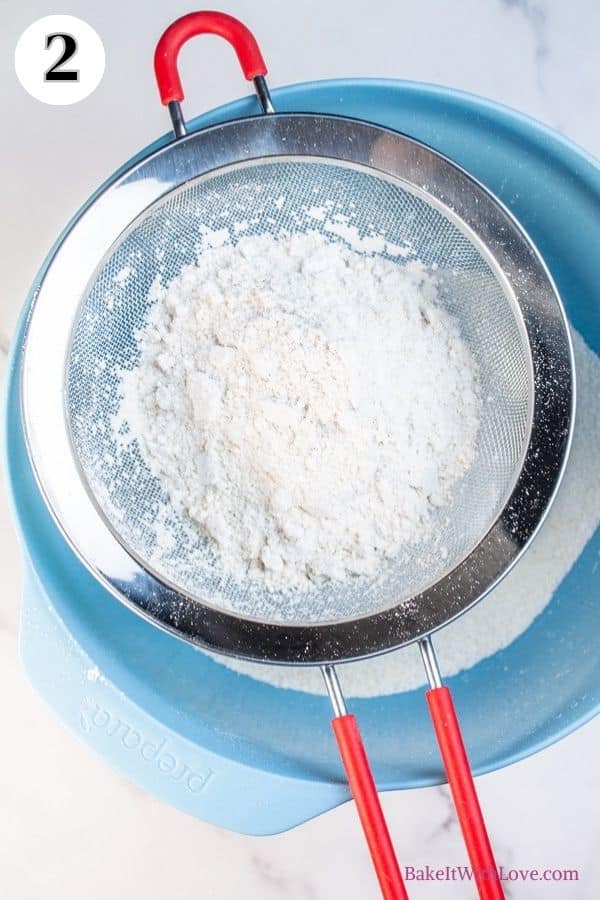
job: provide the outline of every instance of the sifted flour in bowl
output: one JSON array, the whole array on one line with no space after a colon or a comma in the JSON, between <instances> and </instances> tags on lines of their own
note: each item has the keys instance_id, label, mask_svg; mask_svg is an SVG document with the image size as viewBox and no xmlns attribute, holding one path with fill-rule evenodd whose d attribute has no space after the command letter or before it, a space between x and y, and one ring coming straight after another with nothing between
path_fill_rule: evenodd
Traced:
<instances>
[{"instance_id":1,"label":"sifted flour in bowl","mask_svg":"<svg viewBox=\"0 0 600 900\"><path fill-rule=\"evenodd\" d=\"M385 559L431 535L433 512L449 500L451 489L472 463L480 409L476 366L453 318L439 306L436 275L417 261L405 262L358 252L318 233L242 237L236 245L211 246L165 288L156 285L152 310L138 338L140 358L136 369L122 373L123 414L150 470L159 477L174 504L196 523L218 550L223 567L237 578L251 578L274 588L306 587L312 584L373 574Z\"/></svg>"}]
</instances>

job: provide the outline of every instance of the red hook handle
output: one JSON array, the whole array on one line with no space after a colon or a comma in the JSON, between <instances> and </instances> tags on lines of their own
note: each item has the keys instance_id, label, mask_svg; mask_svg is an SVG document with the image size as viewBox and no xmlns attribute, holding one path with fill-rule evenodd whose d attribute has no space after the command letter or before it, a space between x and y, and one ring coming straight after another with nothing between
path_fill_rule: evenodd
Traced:
<instances>
[{"instance_id":1,"label":"red hook handle","mask_svg":"<svg viewBox=\"0 0 600 900\"><path fill-rule=\"evenodd\" d=\"M171 24L162 35L156 47L154 58L154 66L156 79L162 104L167 105L173 102L180 102L185 98L177 67L178 54L184 43L196 36L203 34L214 34L227 40L234 48L246 79L251 80L267 74L267 68L255 38L245 25L230 15L215 11L200 11L185 15Z\"/></svg>"}]
</instances>

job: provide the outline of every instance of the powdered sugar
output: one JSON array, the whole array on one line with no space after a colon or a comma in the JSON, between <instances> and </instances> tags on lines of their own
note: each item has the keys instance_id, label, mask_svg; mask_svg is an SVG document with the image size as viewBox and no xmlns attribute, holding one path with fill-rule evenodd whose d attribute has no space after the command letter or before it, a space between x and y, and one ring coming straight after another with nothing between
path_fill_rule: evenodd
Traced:
<instances>
[{"instance_id":1,"label":"powdered sugar","mask_svg":"<svg viewBox=\"0 0 600 900\"><path fill-rule=\"evenodd\" d=\"M220 234L208 235L197 265L186 268L167 288L154 285L155 302L139 340L141 355L137 368L122 375L123 404L131 431L150 470L160 477L172 501L212 539L225 569L281 589L374 573L382 561L429 536L433 511L448 501L453 484L467 471L472 459L479 415L476 367L452 317L438 307L436 277L415 260L399 266L390 259L358 252L318 234L241 237L234 247Z\"/></svg>"}]
</instances>

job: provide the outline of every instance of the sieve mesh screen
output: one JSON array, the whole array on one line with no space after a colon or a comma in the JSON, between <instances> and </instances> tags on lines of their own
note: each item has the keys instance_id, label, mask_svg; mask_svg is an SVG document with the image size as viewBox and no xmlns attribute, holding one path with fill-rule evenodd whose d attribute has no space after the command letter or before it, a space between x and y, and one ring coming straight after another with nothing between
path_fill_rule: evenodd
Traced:
<instances>
[{"instance_id":1,"label":"sieve mesh screen","mask_svg":"<svg viewBox=\"0 0 600 900\"><path fill-rule=\"evenodd\" d=\"M457 565L477 545L497 517L518 474L529 431L532 385L529 349L516 304L502 278L474 239L450 212L442 210L398 180L391 181L366 168L322 160L272 160L234 166L186 184L149 209L122 235L102 262L79 311L67 364L66 408L74 450L89 489L109 525L129 551L163 580L190 596L245 617L290 624L340 621L377 612L414 597ZM121 370L134 368L138 359L136 336L151 309L150 290L157 276L165 286L198 256L202 229L212 232L227 228L234 242L242 224L244 234L274 234L325 231L334 215L343 215L362 237L377 234L406 249L397 264L416 258L435 268L440 281L440 304L454 316L478 367L483 403L474 463L465 477L455 486L451 503L435 512L433 536L382 567L378 575L293 593L271 590L255 582L233 580L222 568L210 543L186 517L173 508L159 480L147 468L135 442L124 441L114 426L120 406L119 387ZM314 210L328 205L328 217L315 218Z\"/></svg>"}]
</instances>

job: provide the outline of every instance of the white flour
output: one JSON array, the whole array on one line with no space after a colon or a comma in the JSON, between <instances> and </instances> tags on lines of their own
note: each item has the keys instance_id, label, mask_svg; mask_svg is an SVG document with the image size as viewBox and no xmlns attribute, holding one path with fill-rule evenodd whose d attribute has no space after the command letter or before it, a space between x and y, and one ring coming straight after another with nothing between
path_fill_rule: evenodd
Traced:
<instances>
[{"instance_id":1,"label":"white flour","mask_svg":"<svg viewBox=\"0 0 600 900\"><path fill-rule=\"evenodd\" d=\"M434 639L444 676L451 676L506 647L524 631L542 611L600 523L600 468L598 464L598 448L600 444L600 360L578 334L573 333L577 379L577 412L571 454L561 488L545 522L529 550L500 584L472 610L439 632ZM425 683L423 666L416 646L362 662L351 663L338 667L343 689L348 696L365 697L396 693L417 688ZM285 688L323 694L323 684L319 669L296 668L251 664L214 656L215 661L255 678Z\"/></svg>"},{"instance_id":2,"label":"white flour","mask_svg":"<svg viewBox=\"0 0 600 900\"><path fill-rule=\"evenodd\" d=\"M283 237L242 237L235 247L216 240L166 288L155 287L155 302L139 340L141 355L137 369L123 374L122 390L132 437L137 438L147 465L162 481L173 503L191 517L217 546L223 567L239 578L249 577L280 589L374 573L383 560L429 536L433 510L447 502L452 485L467 471L473 456L480 409L475 364L453 319L437 306L436 278L415 261L400 265L381 257L359 253L315 233Z\"/></svg>"}]
</instances>

